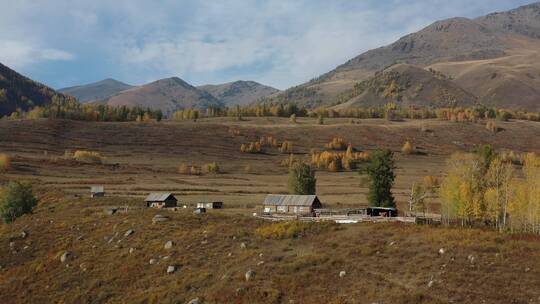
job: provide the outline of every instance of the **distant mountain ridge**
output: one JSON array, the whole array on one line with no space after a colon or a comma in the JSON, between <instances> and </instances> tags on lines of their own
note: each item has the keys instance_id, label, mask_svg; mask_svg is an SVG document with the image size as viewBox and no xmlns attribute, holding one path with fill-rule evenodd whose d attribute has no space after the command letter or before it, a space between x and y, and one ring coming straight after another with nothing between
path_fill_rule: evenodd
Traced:
<instances>
[{"instance_id":1,"label":"distant mountain ridge","mask_svg":"<svg viewBox=\"0 0 540 304\"><path fill-rule=\"evenodd\" d=\"M98 82L82 85L64 88L57 90L60 92L74 97L78 99L81 103L91 102L106 99L112 96L117 94L122 91L132 88L134 87L114 79L109 78Z\"/></svg>"},{"instance_id":2,"label":"distant mountain ridge","mask_svg":"<svg viewBox=\"0 0 540 304\"><path fill-rule=\"evenodd\" d=\"M166 115L170 115L179 110L187 108L194 108L205 109L209 107L224 107L223 103L210 94L191 85L178 77L172 77L159 80L140 86L125 90L104 100L106 104L114 106L134 106L147 107L156 110L161 110Z\"/></svg>"},{"instance_id":3,"label":"distant mountain ridge","mask_svg":"<svg viewBox=\"0 0 540 304\"><path fill-rule=\"evenodd\" d=\"M486 104L535 111L540 111L540 64L537 59L540 48L540 1L505 12L494 13L474 19L460 18L453 18L436 22L415 33L404 36L392 44L368 51L353 58L329 72L311 81L289 89L269 97L269 101L287 102L292 101L308 107L328 106L337 103L345 103L349 100L340 100L344 93L353 89L356 84L372 77L378 72L397 64L409 64L424 68L438 69L442 72L454 78L454 83L476 96L479 102ZM523 102L515 101L523 98Z\"/></svg>"},{"instance_id":4,"label":"distant mountain ridge","mask_svg":"<svg viewBox=\"0 0 540 304\"><path fill-rule=\"evenodd\" d=\"M207 85L199 86L198 88L209 93L227 106L242 105L247 105L259 99L279 92L277 89L252 81L236 81L227 83L214 85Z\"/></svg>"}]
</instances>

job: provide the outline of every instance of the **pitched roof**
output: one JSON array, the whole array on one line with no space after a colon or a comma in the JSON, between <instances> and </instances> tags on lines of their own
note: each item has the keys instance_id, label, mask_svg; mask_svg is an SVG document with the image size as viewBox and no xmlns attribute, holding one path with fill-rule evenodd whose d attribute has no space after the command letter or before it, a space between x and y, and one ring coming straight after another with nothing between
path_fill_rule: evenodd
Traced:
<instances>
[{"instance_id":1,"label":"pitched roof","mask_svg":"<svg viewBox=\"0 0 540 304\"><path fill-rule=\"evenodd\" d=\"M144 200L147 202L163 202L169 200L176 200L176 199L171 193L157 192L155 193L150 193L146 199Z\"/></svg>"},{"instance_id":2,"label":"pitched roof","mask_svg":"<svg viewBox=\"0 0 540 304\"><path fill-rule=\"evenodd\" d=\"M318 199L316 195L283 195L269 194L265 199L263 205L276 206L282 206L280 205L289 206L310 206Z\"/></svg>"},{"instance_id":3,"label":"pitched roof","mask_svg":"<svg viewBox=\"0 0 540 304\"><path fill-rule=\"evenodd\" d=\"M104 186L91 186L91 193L100 193L104 192Z\"/></svg>"}]
</instances>

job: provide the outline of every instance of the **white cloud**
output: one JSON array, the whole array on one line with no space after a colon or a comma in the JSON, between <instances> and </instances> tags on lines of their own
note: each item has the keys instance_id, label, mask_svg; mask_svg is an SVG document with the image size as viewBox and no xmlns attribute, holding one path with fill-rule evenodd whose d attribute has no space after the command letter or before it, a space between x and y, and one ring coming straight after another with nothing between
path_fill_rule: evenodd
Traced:
<instances>
[{"instance_id":1,"label":"white cloud","mask_svg":"<svg viewBox=\"0 0 540 304\"><path fill-rule=\"evenodd\" d=\"M18 1L0 0L0 61L15 67L22 67L46 61L72 61L71 72L79 71L72 79L98 79L115 75L123 80L138 83L151 79L176 75L196 84L231 81L238 79L252 79L282 88L298 84L328 71L366 50L381 46L439 19L457 16L475 16L524 4L529 0L390 0L386 1L374 0L353 1L277 0L268 1L246 0L213 1L191 0L118 0L114 1L102 0L87 1L81 0Z\"/></svg>"},{"instance_id":2,"label":"white cloud","mask_svg":"<svg viewBox=\"0 0 540 304\"><path fill-rule=\"evenodd\" d=\"M0 49L0 62L4 63L15 68L21 68L42 61L72 60L76 57L68 52L62 50L50 48L43 48L36 44L12 40L0 40L0 45L3 45Z\"/></svg>"}]
</instances>

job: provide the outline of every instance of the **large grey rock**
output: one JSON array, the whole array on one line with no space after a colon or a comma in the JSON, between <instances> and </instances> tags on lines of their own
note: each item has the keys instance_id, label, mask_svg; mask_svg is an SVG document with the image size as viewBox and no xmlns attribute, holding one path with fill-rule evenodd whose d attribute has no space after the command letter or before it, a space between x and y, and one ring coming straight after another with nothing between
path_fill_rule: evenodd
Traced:
<instances>
[{"instance_id":1,"label":"large grey rock","mask_svg":"<svg viewBox=\"0 0 540 304\"><path fill-rule=\"evenodd\" d=\"M117 212L117 208L105 208L104 211L105 214L108 215L113 215Z\"/></svg>"},{"instance_id":2,"label":"large grey rock","mask_svg":"<svg viewBox=\"0 0 540 304\"><path fill-rule=\"evenodd\" d=\"M249 270L245 273L245 277L246 281L249 281L250 280L254 277L255 273L253 270Z\"/></svg>"},{"instance_id":3,"label":"large grey rock","mask_svg":"<svg viewBox=\"0 0 540 304\"><path fill-rule=\"evenodd\" d=\"M60 260L63 264L64 263L70 259L71 257L71 253L68 251L66 251L61 255Z\"/></svg>"},{"instance_id":4,"label":"large grey rock","mask_svg":"<svg viewBox=\"0 0 540 304\"><path fill-rule=\"evenodd\" d=\"M172 248L174 244L172 241L167 241L164 246L164 249L172 249Z\"/></svg>"},{"instance_id":5,"label":"large grey rock","mask_svg":"<svg viewBox=\"0 0 540 304\"><path fill-rule=\"evenodd\" d=\"M168 266L167 270L167 274L171 274L175 272L176 270L176 266L172 265L171 265L169 266Z\"/></svg>"},{"instance_id":6,"label":"large grey rock","mask_svg":"<svg viewBox=\"0 0 540 304\"><path fill-rule=\"evenodd\" d=\"M170 220L169 217L162 215L158 214L154 216L152 220L152 223L165 222Z\"/></svg>"},{"instance_id":7,"label":"large grey rock","mask_svg":"<svg viewBox=\"0 0 540 304\"><path fill-rule=\"evenodd\" d=\"M20 236L23 240L24 239L28 236L28 232L24 230L22 230L20 234Z\"/></svg>"}]
</instances>

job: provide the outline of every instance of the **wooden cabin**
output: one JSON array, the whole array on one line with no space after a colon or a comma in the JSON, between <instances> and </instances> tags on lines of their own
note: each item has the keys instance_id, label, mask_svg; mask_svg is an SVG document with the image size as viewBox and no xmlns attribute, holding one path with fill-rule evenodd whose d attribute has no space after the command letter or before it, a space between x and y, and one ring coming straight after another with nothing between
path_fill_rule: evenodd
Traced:
<instances>
[{"instance_id":1,"label":"wooden cabin","mask_svg":"<svg viewBox=\"0 0 540 304\"><path fill-rule=\"evenodd\" d=\"M308 215L314 215L314 210L317 209L322 208L322 204L316 195L284 195L268 194L263 203L263 213L268 214L285 214Z\"/></svg>"},{"instance_id":2,"label":"wooden cabin","mask_svg":"<svg viewBox=\"0 0 540 304\"><path fill-rule=\"evenodd\" d=\"M147 207L160 208L169 208L176 207L177 205L178 200L170 193L152 193L151 192L145 200L145 202Z\"/></svg>"},{"instance_id":3,"label":"wooden cabin","mask_svg":"<svg viewBox=\"0 0 540 304\"><path fill-rule=\"evenodd\" d=\"M222 209L223 207L223 202L219 202L217 201L215 202L201 202L197 203L197 208L215 209Z\"/></svg>"},{"instance_id":4,"label":"wooden cabin","mask_svg":"<svg viewBox=\"0 0 540 304\"><path fill-rule=\"evenodd\" d=\"M105 195L104 186L91 186L91 198L102 197L106 196Z\"/></svg>"}]
</instances>

